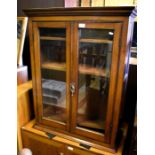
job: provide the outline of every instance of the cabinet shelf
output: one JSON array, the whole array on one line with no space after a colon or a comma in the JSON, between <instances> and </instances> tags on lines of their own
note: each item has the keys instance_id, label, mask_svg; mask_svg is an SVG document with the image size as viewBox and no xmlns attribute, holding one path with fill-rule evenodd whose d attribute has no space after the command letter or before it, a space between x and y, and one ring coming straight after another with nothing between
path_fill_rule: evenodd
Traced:
<instances>
[{"instance_id":1,"label":"cabinet shelf","mask_svg":"<svg viewBox=\"0 0 155 155\"><path fill-rule=\"evenodd\" d=\"M50 40L61 41L65 41L66 39L62 37L53 37L45 36L41 36L40 39L43 40Z\"/></svg>"},{"instance_id":2,"label":"cabinet shelf","mask_svg":"<svg viewBox=\"0 0 155 155\"><path fill-rule=\"evenodd\" d=\"M86 121L82 121L77 124L81 127L84 127L96 129L103 130L105 129L105 122L104 124L103 120L98 120L94 121L90 120L84 120Z\"/></svg>"},{"instance_id":3,"label":"cabinet shelf","mask_svg":"<svg viewBox=\"0 0 155 155\"><path fill-rule=\"evenodd\" d=\"M104 57L108 54L97 54L93 53L95 54L87 53L80 53L80 55L89 56L97 56Z\"/></svg>"},{"instance_id":4,"label":"cabinet shelf","mask_svg":"<svg viewBox=\"0 0 155 155\"><path fill-rule=\"evenodd\" d=\"M54 70L65 71L66 70L66 66L65 63L61 63L51 62L45 62L47 63L43 63L42 66L43 69L50 69Z\"/></svg>"},{"instance_id":5,"label":"cabinet shelf","mask_svg":"<svg viewBox=\"0 0 155 155\"><path fill-rule=\"evenodd\" d=\"M58 108L65 109L66 107L66 99L64 97L64 100L57 104L49 102L50 103L46 102L43 102L43 104L50 106L54 108Z\"/></svg>"},{"instance_id":6,"label":"cabinet shelf","mask_svg":"<svg viewBox=\"0 0 155 155\"><path fill-rule=\"evenodd\" d=\"M112 44L113 41L104 39L80 39L80 42L85 43L107 43Z\"/></svg>"},{"instance_id":7,"label":"cabinet shelf","mask_svg":"<svg viewBox=\"0 0 155 155\"><path fill-rule=\"evenodd\" d=\"M93 75L100 76L104 76L102 77L109 76L106 74L106 70L104 69L100 69L95 67L91 67L84 65L79 65L79 72L83 74ZM50 69L54 70L65 71L66 69L65 63L46 62L47 63L43 63L42 65L42 69Z\"/></svg>"},{"instance_id":8,"label":"cabinet shelf","mask_svg":"<svg viewBox=\"0 0 155 155\"><path fill-rule=\"evenodd\" d=\"M64 123L66 121L66 117L64 112L65 110L65 108L56 107L52 106L46 106L48 107L44 108L43 113L44 118L53 120L54 121L58 121L62 123ZM57 110L56 109L60 112L59 113L53 112L53 110Z\"/></svg>"},{"instance_id":9,"label":"cabinet shelf","mask_svg":"<svg viewBox=\"0 0 155 155\"><path fill-rule=\"evenodd\" d=\"M106 71L105 69L100 69L95 67L91 67L84 65L80 65L79 68L79 72L85 74L91 75L102 76L104 77L107 76Z\"/></svg>"}]
</instances>

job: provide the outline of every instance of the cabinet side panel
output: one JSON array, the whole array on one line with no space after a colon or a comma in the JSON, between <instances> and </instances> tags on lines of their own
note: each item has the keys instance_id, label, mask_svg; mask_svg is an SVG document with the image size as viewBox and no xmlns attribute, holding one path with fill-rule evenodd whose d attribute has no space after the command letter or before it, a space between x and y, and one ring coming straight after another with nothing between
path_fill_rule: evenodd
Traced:
<instances>
[{"instance_id":1,"label":"cabinet side panel","mask_svg":"<svg viewBox=\"0 0 155 155\"><path fill-rule=\"evenodd\" d=\"M121 43L120 58L119 63L118 78L116 91L115 104L116 102L114 109L114 115L113 126L112 135L111 144L114 148L115 147L116 139L119 126L120 115L121 111L122 108L121 108L123 101L124 93L123 93L125 89L125 82L127 78L128 74L128 70L129 56L129 52L131 43L132 29L132 23L130 26L130 20L127 19L124 23L123 26Z\"/></svg>"},{"instance_id":2,"label":"cabinet side panel","mask_svg":"<svg viewBox=\"0 0 155 155\"><path fill-rule=\"evenodd\" d=\"M123 86L123 90L122 97L121 106L120 119L123 117L123 115L122 117L125 102L127 85L128 82L129 68L130 63L129 62L131 54L131 51L130 51L132 44L133 36L134 22L134 18L129 18L128 32L127 39L127 50L125 64L124 77Z\"/></svg>"},{"instance_id":3,"label":"cabinet side panel","mask_svg":"<svg viewBox=\"0 0 155 155\"><path fill-rule=\"evenodd\" d=\"M116 24L116 30L115 39L114 37L115 41L115 42L113 46L113 48L112 62L111 71L110 80L111 86L109 91L108 102L107 116L106 127L106 135L105 133L106 138L106 142L109 143L110 143L111 133L113 125L112 122L114 118L115 120L115 117L113 115L113 107L114 107L116 103L115 102L116 88L118 76L118 67L120 52L120 47L119 47L121 35L122 23L118 23L120 24Z\"/></svg>"},{"instance_id":4,"label":"cabinet side panel","mask_svg":"<svg viewBox=\"0 0 155 155\"><path fill-rule=\"evenodd\" d=\"M118 131L119 117L120 110L121 100L123 85L124 76L125 62L126 54L127 50L126 52L127 46L126 47L127 34L128 24L128 20L125 20L123 23L122 33L121 38L120 52L118 68L118 76L116 88L115 103L113 111L114 115L113 113L113 127L111 135L111 143L112 147L116 147L115 146L116 135Z\"/></svg>"}]
</instances>

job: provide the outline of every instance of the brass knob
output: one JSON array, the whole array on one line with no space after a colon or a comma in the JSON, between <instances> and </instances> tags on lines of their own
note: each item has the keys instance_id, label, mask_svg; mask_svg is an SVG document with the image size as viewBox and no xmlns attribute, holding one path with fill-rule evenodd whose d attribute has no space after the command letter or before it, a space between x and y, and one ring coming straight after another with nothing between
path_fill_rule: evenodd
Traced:
<instances>
[{"instance_id":1,"label":"brass knob","mask_svg":"<svg viewBox=\"0 0 155 155\"><path fill-rule=\"evenodd\" d=\"M70 83L70 86L71 96L73 96L75 92L75 85L72 81L72 83Z\"/></svg>"}]
</instances>

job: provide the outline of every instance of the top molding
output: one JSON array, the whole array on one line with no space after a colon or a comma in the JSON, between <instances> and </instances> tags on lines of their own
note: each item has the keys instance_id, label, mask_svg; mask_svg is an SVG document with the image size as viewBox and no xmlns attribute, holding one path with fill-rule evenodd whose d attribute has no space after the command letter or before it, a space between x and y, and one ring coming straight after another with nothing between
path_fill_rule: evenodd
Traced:
<instances>
[{"instance_id":1,"label":"top molding","mask_svg":"<svg viewBox=\"0 0 155 155\"><path fill-rule=\"evenodd\" d=\"M131 6L120 6L118 7L81 7L63 8L64 7L58 8L37 8L27 9L23 9L24 13L29 17L49 16L130 16L135 17L137 14L137 9L135 7Z\"/></svg>"}]
</instances>

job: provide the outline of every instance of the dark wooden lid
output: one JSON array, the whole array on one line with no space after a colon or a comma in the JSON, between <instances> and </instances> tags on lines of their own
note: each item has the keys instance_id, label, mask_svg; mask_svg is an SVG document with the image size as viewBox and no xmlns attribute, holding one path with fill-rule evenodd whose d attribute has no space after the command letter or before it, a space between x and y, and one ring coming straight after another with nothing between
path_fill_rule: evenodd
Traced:
<instances>
[{"instance_id":1,"label":"dark wooden lid","mask_svg":"<svg viewBox=\"0 0 155 155\"><path fill-rule=\"evenodd\" d=\"M27 9L23 9L24 13L29 17L46 16L133 16L133 17L137 15L137 9L135 7L131 6L123 6L121 7L84 7L60 8L39 8Z\"/></svg>"}]
</instances>

